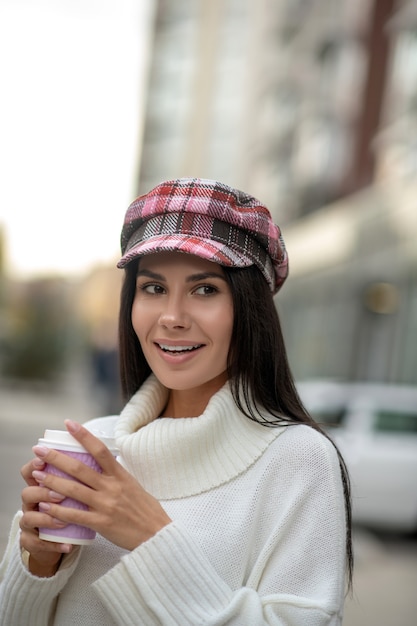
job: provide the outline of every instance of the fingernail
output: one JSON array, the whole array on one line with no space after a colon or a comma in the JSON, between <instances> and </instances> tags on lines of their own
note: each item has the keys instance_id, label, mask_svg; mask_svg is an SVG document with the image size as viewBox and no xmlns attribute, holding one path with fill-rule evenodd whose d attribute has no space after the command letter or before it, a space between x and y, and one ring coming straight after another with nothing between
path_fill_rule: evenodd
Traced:
<instances>
[{"instance_id":1,"label":"fingernail","mask_svg":"<svg viewBox=\"0 0 417 626\"><path fill-rule=\"evenodd\" d=\"M71 552L72 548L73 547L69 544L60 544L60 548L61 552L66 553L67 553Z\"/></svg>"},{"instance_id":2,"label":"fingernail","mask_svg":"<svg viewBox=\"0 0 417 626\"><path fill-rule=\"evenodd\" d=\"M69 419L65 419L64 422L69 432L73 434L78 432L80 430L81 426L80 424Z\"/></svg>"},{"instance_id":3,"label":"fingernail","mask_svg":"<svg viewBox=\"0 0 417 626\"><path fill-rule=\"evenodd\" d=\"M56 492L51 490L50 492L49 490L49 497L54 500L61 501L66 498L65 497L65 496L60 494Z\"/></svg>"},{"instance_id":4,"label":"fingernail","mask_svg":"<svg viewBox=\"0 0 417 626\"><path fill-rule=\"evenodd\" d=\"M68 525L67 524L67 523L55 518L53 518L53 521L56 527L62 528Z\"/></svg>"},{"instance_id":5,"label":"fingernail","mask_svg":"<svg viewBox=\"0 0 417 626\"><path fill-rule=\"evenodd\" d=\"M47 447L43 446L35 445L32 449L34 453L38 456L42 458L46 456L48 454L49 450Z\"/></svg>"},{"instance_id":6,"label":"fingernail","mask_svg":"<svg viewBox=\"0 0 417 626\"><path fill-rule=\"evenodd\" d=\"M45 472L37 470L34 470L32 473L33 478L38 481L42 481L46 478L47 474Z\"/></svg>"},{"instance_id":7,"label":"fingernail","mask_svg":"<svg viewBox=\"0 0 417 626\"><path fill-rule=\"evenodd\" d=\"M37 467L41 468L45 466L45 463L42 459L36 458L33 461L33 465Z\"/></svg>"},{"instance_id":8,"label":"fingernail","mask_svg":"<svg viewBox=\"0 0 417 626\"><path fill-rule=\"evenodd\" d=\"M38 507L40 511L49 511L51 507L49 503L41 502L39 502Z\"/></svg>"}]
</instances>

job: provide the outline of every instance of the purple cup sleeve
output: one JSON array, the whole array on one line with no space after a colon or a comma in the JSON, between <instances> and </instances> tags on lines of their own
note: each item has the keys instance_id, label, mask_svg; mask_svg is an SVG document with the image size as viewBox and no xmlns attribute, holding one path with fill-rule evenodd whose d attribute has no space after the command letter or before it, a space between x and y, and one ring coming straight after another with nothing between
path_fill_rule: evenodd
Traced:
<instances>
[{"instance_id":1,"label":"purple cup sleeve","mask_svg":"<svg viewBox=\"0 0 417 626\"><path fill-rule=\"evenodd\" d=\"M46 540L60 543L85 544L91 543L95 539L96 532L86 527L75 524L69 524L61 529L39 528L39 537ZM101 468L93 457L89 453L83 452L75 452L63 450L59 450L59 452L78 460L96 471L101 473ZM82 510L87 510L88 506L74 499L68 497L58 504L67 507ZM47 463L44 472L71 480L76 480L76 479L55 467Z\"/></svg>"}]
</instances>

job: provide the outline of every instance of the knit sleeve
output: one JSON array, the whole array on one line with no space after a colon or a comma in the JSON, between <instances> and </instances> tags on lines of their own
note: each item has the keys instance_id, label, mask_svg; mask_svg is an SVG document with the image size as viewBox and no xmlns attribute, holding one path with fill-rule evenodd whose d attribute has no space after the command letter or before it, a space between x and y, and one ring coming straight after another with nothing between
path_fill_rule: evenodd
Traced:
<instances>
[{"instance_id":1,"label":"knit sleeve","mask_svg":"<svg viewBox=\"0 0 417 626\"><path fill-rule=\"evenodd\" d=\"M287 449L289 467L285 480L288 495L278 503L274 490L262 489L265 495L260 497L259 509L268 508L276 511L276 521L259 551L255 563L241 587L233 589L224 581L199 544L183 525L174 521L131 553L123 557L115 567L94 583L96 592L117 624L134 623L139 615L140 623L155 626L159 624L185 626L207 625L212 626L272 625L277 626L340 626L344 592L345 530L343 496L337 457L332 446L320 436L321 442L315 436L310 450L304 444L300 453L292 447L290 434ZM252 548L242 545L242 555ZM222 551L220 536L218 550Z\"/></svg>"},{"instance_id":2,"label":"knit sleeve","mask_svg":"<svg viewBox=\"0 0 417 626\"><path fill-rule=\"evenodd\" d=\"M41 578L34 576L28 571L21 558L19 542L19 521L22 513L17 513L13 521L9 538L4 557L0 565L0 624L9 625L19 625L36 624L36 626L47 626L53 613L57 596L63 588L76 567L79 557L79 550L75 550L72 554L65 557L63 563L55 576L48 578Z\"/></svg>"}]
</instances>

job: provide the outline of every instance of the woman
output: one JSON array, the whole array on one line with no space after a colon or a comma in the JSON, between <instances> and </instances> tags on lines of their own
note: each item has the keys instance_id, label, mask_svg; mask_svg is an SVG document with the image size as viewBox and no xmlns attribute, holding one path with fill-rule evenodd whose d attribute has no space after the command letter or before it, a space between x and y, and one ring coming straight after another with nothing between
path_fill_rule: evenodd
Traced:
<instances>
[{"instance_id":1,"label":"woman","mask_svg":"<svg viewBox=\"0 0 417 626\"><path fill-rule=\"evenodd\" d=\"M200 179L181 179L162 183L129 206L122 232L122 258L118 265L126 269L120 309L121 378L127 404L119 417L93 419L86 427L67 421L67 429L97 460L103 471L101 475L52 450L34 446L36 457L21 469L27 486L22 493L22 512L16 517L2 567L2 624L65 624L232 625L334 626L341 624L346 569L351 576L350 504L347 472L338 451L302 407L293 384L273 298L287 277L288 263L283 240L266 207L250 196L217 182ZM82 548L39 540L38 526L61 527L70 522L86 525L100 533L93 544ZM88 430L94 427L114 436L120 449L119 463ZM80 480L76 483L42 472L46 461ZM89 504L86 512L58 505L65 495Z\"/></svg>"}]
</instances>

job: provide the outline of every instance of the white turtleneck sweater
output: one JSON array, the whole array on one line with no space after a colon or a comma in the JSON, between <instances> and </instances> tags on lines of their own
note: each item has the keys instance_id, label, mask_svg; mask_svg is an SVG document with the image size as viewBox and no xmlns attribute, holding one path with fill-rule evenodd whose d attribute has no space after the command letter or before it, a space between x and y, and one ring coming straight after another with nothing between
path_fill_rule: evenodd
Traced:
<instances>
[{"instance_id":1,"label":"white turtleneck sweater","mask_svg":"<svg viewBox=\"0 0 417 626\"><path fill-rule=\"evenodd\" d=\"M0 625L5 626L108 626L112 625L219 626L254 626L265 624L280 626L340 626L344 594L345 544L344 500L338 461L334 448L327 439L306 425L266 428L248 419L236 409L228 384L215 394L202 415L194 418L157 418L166 402L167 392L152 375L127 405L119 417L101 418L87 423L88 428L115 434L121 454L119 460L151 494L158 498L173 522L130 553L98 536L93 544L76 549L64 559L58 572L52 578L38 578L29 573L20 557L18 513L13 523L8 546L0 568Z\"/></svg>"}]
</instances>

